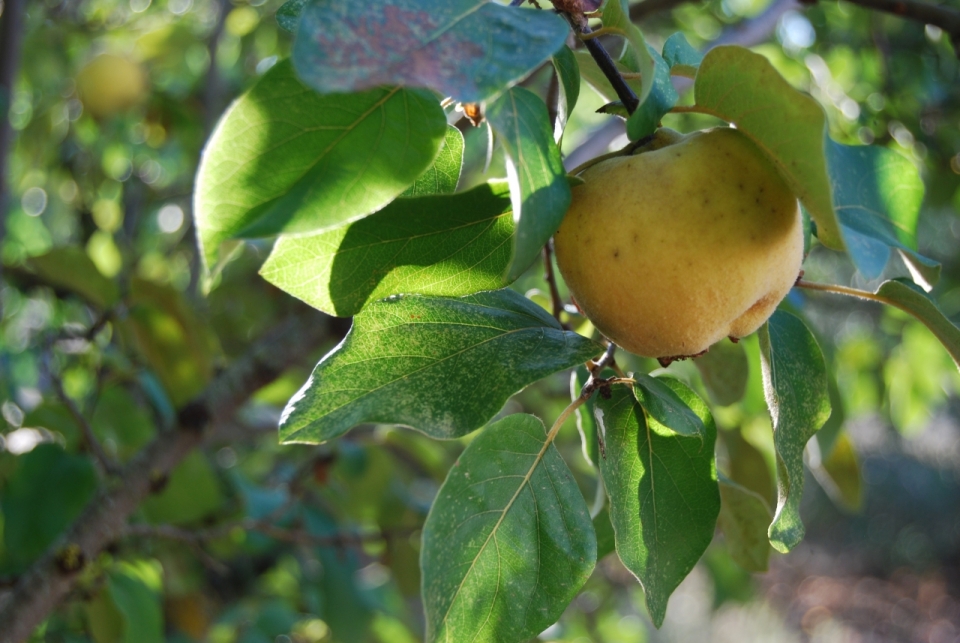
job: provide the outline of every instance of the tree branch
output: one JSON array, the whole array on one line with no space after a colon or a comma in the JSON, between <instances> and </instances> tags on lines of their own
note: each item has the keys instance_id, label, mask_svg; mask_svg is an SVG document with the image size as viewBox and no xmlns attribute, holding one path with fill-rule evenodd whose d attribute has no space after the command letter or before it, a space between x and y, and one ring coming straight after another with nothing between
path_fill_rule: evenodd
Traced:
<instances>
[{"instance_id":1,"label":"tree branch","mask_svg":"<svg viewBox=\"0 0 960 643\"><path fill-rule=\"evenodd\" d=\"M598 38L581 38L592 33L582 14L577 16L564 12L560 14L566 19L577 38L581 40L599 67L611 84L621 102L631 115L639 106L639 100L634 91L627 84L620 74L615 63Z\"/></svg>"},{"instance_id":2,"label":"tree branch","mask_svg":"<svg viewBox=\"0 0 960 643\"><path fill-rule=\"evenodd\" d=\"M106 547L124 535L128 518L148 495L154 492L175 466L205 439L205 433L215 433L254 392L277 377L287 366L312 352L330 333L343 330L331 320L309 313L289 319L251 347L247 354L235 362L209 385L202 395L179 411L177 429L162 433L143 449L124 469L117 484L101 490L69 530L20 578L10 594L0 601L0 643L22 643L70 591L84 564L96 559Z\"/></svg>"}]
</instances>

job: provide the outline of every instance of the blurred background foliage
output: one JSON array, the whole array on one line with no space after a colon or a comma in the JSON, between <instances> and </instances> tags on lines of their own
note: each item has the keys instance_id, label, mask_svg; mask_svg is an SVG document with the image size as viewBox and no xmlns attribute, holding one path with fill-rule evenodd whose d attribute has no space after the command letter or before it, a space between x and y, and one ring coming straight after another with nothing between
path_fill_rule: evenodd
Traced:
<instances>
[{"instance_id":1,"label":"blurred background foliage","mask_svg":"<svg viewBox=\"0 0 960 643\"><path fill-rule=\"evenodd\" d=\"M82 432L87 423L110 461L124 463L157 433L170 429L178 409L260 334L302 306L256 276L270 243L254 242L240 246L208 296L198 294L198 263L191 221L191 188L202 145L225 106L290 50L291 38L274 20L278 0L37 0L26 4L20 70L8 111L16 138L10 155L0 334L0 510L0 592L6 590L109 481ZM183 462L136 514L127 536L87 568L76 592L35 634L34 641L108 642L207 641L214 643L416 641L422 637L418 568L419 530L443 476L469 439L440 443L402 428L364 427L321 447L278 446L275 430L279 412L322 352L294 366L245 405L228 440L207 443ZM641 643L645 641L960 641L960 374L928 330L893 309L827 295L794 293L788 303L812 319L833 374L834 415L810 450L806 500L807 541L789 556L771 556L769 573L760 575L719 537L671 602L664 630L654 631L643 611L639 586L610 554L559 623L539 636L543 640ZM887 146L918 164L928 191L916 232L920 251L943 262L943 275L933 294L954 323L960 321L960 92L957 54L940 29L831 0L802 5L786 0L712 0L700 4L646 0L632 8L653 47L678 30L700 49L722 41L751 45L825 108L834 139ZM760 383L757 341L752 337L738 346L723 343L704 360L674 364L669 369L712 400L721 430L720 469L770 503L774 452ZM619 120L593 112L604 100L586 88L562 143L569 165L626 142ZM488 131L459 120L467 150L461 189L505 172L498 147L488 159ZM503 412L529 411L553 419L569 400L569 379L556 375L517 395ZM870 288L845 256L816 245L805 265L808 278ZM571 422L558 443L588 499L595 498L596 479ZM518 281L515 288L548 306L541 266ZM716 124L705 116L669 114L663 124L683 131ZM524 83L545 96L551 71L545 67ZM627 370L654 370L656 363L626 356ZM884 276L902 275L906 268L894 260ZM571 316L579 331L590 333L589 323Z\"/></svg>"}]
</instances>

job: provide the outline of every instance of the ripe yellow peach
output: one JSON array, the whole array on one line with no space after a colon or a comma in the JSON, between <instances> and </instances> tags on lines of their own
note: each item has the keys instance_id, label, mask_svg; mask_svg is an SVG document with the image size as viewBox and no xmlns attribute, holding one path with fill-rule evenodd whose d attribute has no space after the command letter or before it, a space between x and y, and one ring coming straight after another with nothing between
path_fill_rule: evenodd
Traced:
<instances>
[{"instance_id":1,"label":"ripe yellow peach","mask_svg":"<svg viewBox=\"0 0 960 643\"><path fill-rule=\"evenodd\" d=\"M647 357L672 358L697 355L724 337L740 338L753 332L766 321L797 280L803 257L803 233L798 201L760 149L742 133L732 128L718 128L683 136L665 134L647 152L603 160L580 173L584 183L573 188L573 203L555 237L556 258L561 272L578 306L604 335L628 351Z\"/></svg>"}]
</instances>

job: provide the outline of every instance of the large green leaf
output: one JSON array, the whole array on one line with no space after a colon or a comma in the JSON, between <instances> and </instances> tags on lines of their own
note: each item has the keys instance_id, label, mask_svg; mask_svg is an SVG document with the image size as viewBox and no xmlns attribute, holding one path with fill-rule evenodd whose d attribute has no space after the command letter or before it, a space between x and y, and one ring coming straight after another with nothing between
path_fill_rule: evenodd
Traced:
<instances>
[{"instance_id":1,"label":"large green leaf","mask_svg":"<svg viewBox=\"0 0 960 643\"><path fill-rule=\"evenodd\" d=\"M385 85L407 85L428 87L462 102L480 102L490 99L545 61L564 44L570 27L553 12L508 7L486 0L372 0L360 3L331 0L311 0L302 8L293 53L294 63L301 78L322 93L357 91Z\"/></svg>"},{"instance_id":2,"label":"large green leaf","mask_svg":"<svg viewBox=\"0 0 960 643\"><path fill-rule=\"evenodd\" d=\"M835 249L843 249L843 242L831 198L831 190L824 153L826 122L822 108L813 98L794 89L763 56L738 46L719 46L708 52L700 65L695 82L696 109L731 122L743 133L752 139L767 155L817 223L819 237L824 244Z\"/></svg>"},{"instance_id":3,"label":"large green leaf","mask_svg":"<svg viewBox=\"0 0 960 643\"><path fill-rule=\"evenodd\" d=\"M75 519L92 496L97 486L97 475L89 458L64 452L61 447L51 444L41 444L19 459L19 465L8 480L0 498L4 518L3 533L6 573L17 572L42 554L61 532Z\"/></svg>"},{"instance_id":4,"label":"large green leaf","mask_svg":"<svg viewBox=\"0 0 960 643\"><path fill-rule=\"evenodd\" d=\"M814 337L800 319L778 309L760 330L761 360L765 395L773 423L777 468L778 501L775 516L768 531L771 544L780 552L786 553L803 539L804 529L799 513L804 477L803 451L807 442L830 416L831 409L828 391L826 370L822 353Z\"/></svg>"},{"instance_id":5,"label":"large green leaf","mask_svg":"<svg viewBox=\"0 0 960 643\"><path fill-rule=\"evenodd\" d=\"M769 507L760 495L720 475L719 487L721 499L721 509L718 519L718 528L723 532L728 551L732 559L747 571L760 572L767 570L770 551L770 544L767 537L767 530L772 518Z\"/></svg>"},{"instance_id":6,"label":"large green leaf","mask_svg":"<svg viewBox=\"0 0 960 643\"><path fill-rule=\"evenodd\" d=\"M487 108L486 117L497 132L507 158L507 172L511 190L514 220L516 225L513 260L507 278L513 280L523 273L540 254L542 248L559 226L570 204L571 194L559 150L555 143L545 104L537 95L523 88L512 88Z\"/></svg>"},{"instance_id":7,"label":"large green leaf","mask_svg":"<svg viewBox=\"0 0 960 643\"><path fill-rule=\"evenodd\" d=\"M601 474L610 499L610 513L615 532L617 551L624 564L639 580L644 588L648 610L657 628L662 624L670 595L695 565L712 540L720 505L714 454L716 428L705 404L677 380L665 377L664 381L697 414L705 429L702 434L691 437L682 435L652 419L648 421L632 390L621 386L614 387L610 398L596 400L595 414L606 441L606 458L600 461Z\"/></svg>"},{"instance_id":8,"label":"large green leaf","mask_svg":"<svg viewBox=\"0 0 960 643\"><path fill-rule=\"evenodd\" d=\"M544 424L531 415L512 415L486 428L463 452L441 488L423 528L422 550L423 595L427 624L426 641L524 641L534 637L556 621L593 571L597 553L596 537L587 506L570 471L552 443L547 445Z\"/></svg>"},{"instance_id":9,"label":"large green leaf","mask_svg":"<svg viewBox=\"0 0 960 643\"><path fill-rule=\"evenodd\" d=\"M505 181L485 184L459 194L398 199L379 212L349 225L312 236L280 237L260 273L266 280L324 312L344 317L356 314L369 302L397 293L453 296L502 287L506 283L505 274L510 264L513 221L509 187Z\"/></svg>"},{"instance_id":10,"label":"large green leaf","mask_svg":"<svg viewBox=\"0 0 960 643\"><path fill-rule=\"evenodd\" d=\"M411 185L435 159L446 131L445 116L436 98L427 91L385 87L350 95L320 96L301 83L287 60L274 66L227 111L208 142L198 171L194 205L198 236L207 266L215 262L219 245L229 238L267 236L283 232L311 232L333 227L379 210Z\"/></svg>"},{"instance_id":11,"label":"large green leaf","mask_svg":"<svg viewBox=\"0 0 960 643\"><path fill-rule=\"evenodd\" d=\"M456 127L448 125L445 137L439 153L431 166L405 191L399 196L404 197L417 197L452 193L456 191L462 169L464 149L464 137Z\"/></svg>"},{"instance_id":12,"label":"large green leaf","mask_svg":"<svg viewBox=\"0 0 960 643\"><path fill-rule=\"evenodd\" d=\"M410 426L436 438L452 438L467 434L491 419L513 393L542 377L577 364L603 352L601 344L564 330L548 312L511 290L483 292L457 299L398 295L370 304L354 319L354 326L340 345L320 361L307 383L289 402L281 417L280 436L284 442L316 443L328 440L363 422L395 423Z\"/></svg>"},{"instance_id":13,"label":"large green leaf","mask_svg":"<svg viewBox=\"0 0 960 643\"><path fill-rule=\"evenodd\" d=\"M960 369L960 329L945 316L934 301L916 286L906 281L897 279L883 282L875 293L883 302L901 309L915 317L930 329L947 350L956 364Z\"/></svg>"},{"instance_id":14,"label":"large green leaf","mask_svg":"<svg viewBox=\"0 0 960 643\"><path fill-rule=\"evenodd\" d=\"M913 163L890 149L874 146L846 146L827 139L825 143L834 204L847 250L858 269L866 278L873 279L879 277L887 263L891 248L899 249L925 286L934 283L939 275L939 264L916 253L916 227L924 191L924 185Z\"/></svg>"}]
</instances>

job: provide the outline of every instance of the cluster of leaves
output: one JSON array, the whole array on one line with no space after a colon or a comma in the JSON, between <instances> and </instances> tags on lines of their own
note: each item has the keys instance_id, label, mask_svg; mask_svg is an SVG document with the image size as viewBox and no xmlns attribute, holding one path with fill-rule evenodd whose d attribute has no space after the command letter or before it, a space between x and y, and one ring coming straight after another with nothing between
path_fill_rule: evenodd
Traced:
<instances>
[{"instance_id":1,"label":"cluster of leaves","mask_svg":"<svg viewBox=\"0 0 960 643\"><path fill-rule=\"evenodd\" d=\"M604 346L563 328L540 307L506 288L538 257L569 205L570 190L556 143L577 100L581 76L603 93L611 93L609 80L588 55L567 49L568 25L555 13L463 1L440 5L384 0L356 9L329 2L287 3L280 15L296 36L291 60L277 65L227 112L208 144L198 176L195 217L204 260L214 272L223 240L280 235L261 272L267 280L330 315L355 315L348 338L320 361L307 383L289 402L280 423L282 441L323 443L362 423L401 424L437 438L462 437L488 424L511 395L540 378L599 356ZM597 557L595 531L582 495L552 443L557 433L529 415L510 415L488 426L467 448L441 488L424 529L422 567L428 640L525 640L554 623L589 575ZM765 58L738 47L719 47L702 56L677 34L657 53L629 20L626 2L606 2L599 34L616 34L626 43L617 63L641 102L631 114L615 101L604 110L625 115L627 134L633 142L652 134L679 99L670 75L693 77L695 104L680 109L722 118L757 143L800 199L811 221L810 232L822 245L847 252L862 275L878 278L895 249L923 287L936 281L940 265L918 254L908 232L918 215L924 187L911 161L882 147L847 146L829 139L824 111L813 99L794 90ZM588 439L603 435L607 453L597 459L620 559L640 580L654 624L663 623L668 598L708 547L726 497L726 534L751 556L765 560L766 541L755 532L767 509L733 480L718 481L714 453L716 430L707 405L678 380L637 375L631 388L621 387L591 404L597 427ZM780 311L760 331L761 358L777 463L777 506L766 536L775 549L788 552L804 536L799 514L805 444L831 416L827 371L816 339L797 317ZM459 133L447 125L440 97L480 104L506 155L508 179L456 193L463 145ZM930 327L960 365L960 333L916 286L896 279L867 295L903 309ZM550 58L560 81L559 113L554 125L540 96L513 84Z\"/></svg>"}]
</instances>

